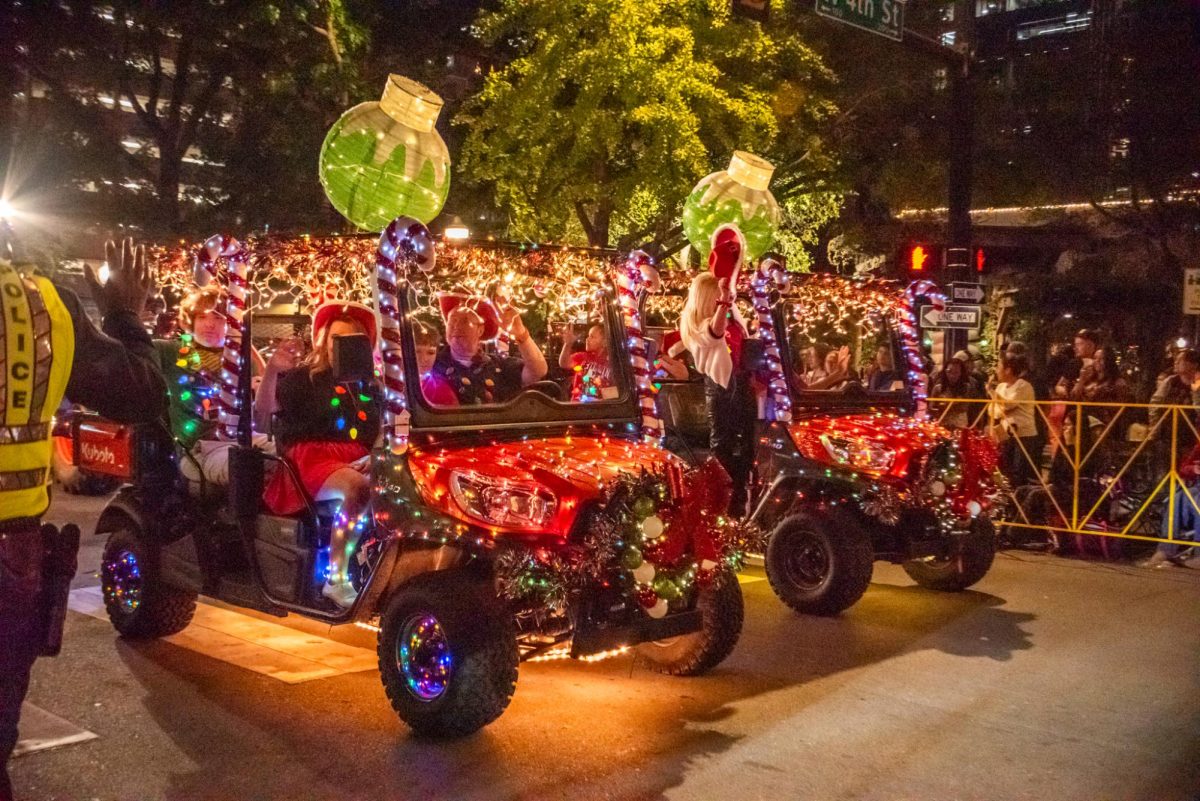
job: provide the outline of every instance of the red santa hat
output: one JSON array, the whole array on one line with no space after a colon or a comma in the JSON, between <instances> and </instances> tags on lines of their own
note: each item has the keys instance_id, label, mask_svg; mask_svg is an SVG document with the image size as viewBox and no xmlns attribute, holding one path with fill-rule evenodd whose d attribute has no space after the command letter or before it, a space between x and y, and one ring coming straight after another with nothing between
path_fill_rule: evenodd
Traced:
<instances>
[{"instance_id":1,"label":"red santa hat","mask_svg":"<svg viewBox=\"0 0 1200 801\"><path fill-rule=\"evenodd\" d=\"M314 345L319 348L324 345L326 331L333 322L344 317L349 317L361 325L371 342L372 348L377 345L378 323L374 309L362 303L337 299L331 299L322 303L313 314L312 333Z\"/></svg>"},{"instance_id":2,"label":"red santa hat","mask_svg":"<svg viewBox=\"0 0 1200 801\"><path fill-rule=\"evenodd\" d=\"M461 307L474 312L481 321L483 329L482 340L492 340L498 335L500 328L499 314L495 305L486 297L459 292L443 292L438 294L438 301L443 320L446 320L451 312Z\"/></svg>"},{"instance_id":3,"label":"red santa hat","mask_svg":"<svg viewBox=\"0 0 1200 801\"><path fill-rule=\"evenodd\" d=\"M736 286L738 274L745 261L746 255L746 241L739 228L732 224L723 224L714 231L708 262L709 269L718 279L729 278L731 286Z\"/></svg>"},{"instance_id":4,"label":"red santa hat","mask_svg":"<svg viewBox=\"0 0 1200 801\"><path fill-rule=\"evenodd\" d=\"M662 338L660 348L660 352L665 354L672 358L677 359L684 353L686 349L682 341L681 335L678 330L666 331Z\"/></svg>"}]
</instances>

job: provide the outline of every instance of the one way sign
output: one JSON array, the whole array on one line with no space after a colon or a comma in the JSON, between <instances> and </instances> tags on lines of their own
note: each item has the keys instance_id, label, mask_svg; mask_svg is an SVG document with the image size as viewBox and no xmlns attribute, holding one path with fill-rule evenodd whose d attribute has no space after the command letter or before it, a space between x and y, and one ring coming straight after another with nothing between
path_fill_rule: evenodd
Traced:
<instances>
[{"instance_id":1,"label":"one way sign","mask_svg":"<svg viewBox=\"0 0 1200 801\"><path fill-rule=\"evenodd\" d=\"M981 307L973 305L950 305L940 310L931 305L925 305L921 307L920 321L922 328L933 328L976 329L980 326Z\"/></svg>"},{"instance_id":2,"label":"one way sign","mask_svg":"<svg viewBox=\"0 0 1200 801\"><path fill-rule=\"evenodd\" d=\"M961 283L955 282L950 285L951 295L950 300L953 302L962 302L974 304L982 303L986 295L985 290L982 284L974 283Z\"/></svg>"}]
</instances>

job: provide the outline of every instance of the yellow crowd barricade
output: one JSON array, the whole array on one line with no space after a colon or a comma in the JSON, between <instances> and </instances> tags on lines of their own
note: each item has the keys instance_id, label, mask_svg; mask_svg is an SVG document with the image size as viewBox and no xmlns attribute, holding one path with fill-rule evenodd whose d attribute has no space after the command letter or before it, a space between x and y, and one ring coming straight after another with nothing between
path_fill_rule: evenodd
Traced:
<instances>
[{"instance_id":1,"label":"yellow crowd barricade","mask_svg":"<svg viewBox=\"0 0 1200 801\"><path fill-rule=\"evenodd\" d=\"M998 523L1012 531L1044 532L1052 542L1083 535L1190 547L1200 519L1200 476L1180 472L1193 458L1200 464L1199 406L1056 400L1021 402L1027 411L1032 406L1039 433L1035 439L1011 437L1004 423L1004 403L995 399L963 399L934 397L929 399L931 419L952 428L967 426L990 432L1002 449L1002 471L1009 480L1005 491L1007 506Z\"/></svg>"}]
</instances>

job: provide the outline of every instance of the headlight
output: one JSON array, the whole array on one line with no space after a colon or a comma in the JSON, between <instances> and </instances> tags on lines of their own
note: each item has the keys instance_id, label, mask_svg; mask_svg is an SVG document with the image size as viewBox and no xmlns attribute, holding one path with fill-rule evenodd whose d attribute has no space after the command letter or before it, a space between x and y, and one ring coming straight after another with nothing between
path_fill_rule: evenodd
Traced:
<instances>
[{"instance_id":1,"label":"headlight","mask_svg":"<svg viewBox=\"0 0 1200 801\"><path fill-rule=\"evenodd\" d=\"M822 434L819 439L828 453L837 463L861 470L884 473L890 469L896 458L896 452L878 443L867 440L844 437L828 434Z\"/></svg>"},{"instance_id":2,"label":"headlight","mask_svg":"<svg viewBox=\"0 0 1200 801\"><path fill-rule=\"evenodd\" d=\"M531 482L515 481L483 475L474 471L455 471L451 474L450 483L453 498L465 514L488 525L534 531L545 530L556 512L557 498L542 486Z\"/></svg>"}]
</instances>

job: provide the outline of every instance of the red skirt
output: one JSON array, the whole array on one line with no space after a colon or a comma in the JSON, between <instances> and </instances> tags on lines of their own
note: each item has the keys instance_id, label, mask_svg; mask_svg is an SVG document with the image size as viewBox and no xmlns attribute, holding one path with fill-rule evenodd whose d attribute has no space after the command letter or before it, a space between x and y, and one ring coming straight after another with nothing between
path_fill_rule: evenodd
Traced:
<instances>
[{"instance_id":1,"label":"red skirt","mask_svg":"<svg viewBox=\"0 0 1200 801\"><path fill-rule=\"evenodd\" d=\"M303 488L310 498L315 498L321 487L334 472L369 454L369 450L358 442L313 441L295 443L282 454L292 464ZM281 467L273 473L265 488L263 499L268 510L277 515L291 515L305 509L305 498L289 471Z\"/></svg>"}]
</instances>

